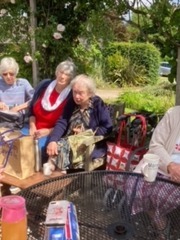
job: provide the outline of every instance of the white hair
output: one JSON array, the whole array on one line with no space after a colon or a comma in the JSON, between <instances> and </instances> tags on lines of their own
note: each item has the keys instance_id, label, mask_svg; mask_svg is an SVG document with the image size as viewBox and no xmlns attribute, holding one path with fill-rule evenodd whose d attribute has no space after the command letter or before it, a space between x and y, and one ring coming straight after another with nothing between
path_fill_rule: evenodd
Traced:
<instances>
[{"instance_id":1,"label":"white hair","mask_svg":"<svg viewBox=\"0 0 180 240\"><path fill-rule=\"evenodd\" d=\"M79 74L81 75L78 75L72 80L70 84L72 88L73 88L73 87L76 83L80 83L80 84L85 86L90 94L93 96L95 95L96 91L96 86L94 80L90 77L84 74Z\"/></svg>"},{"instance_id":2,"label":"white hair","mask_svg":"<svg viewBox=\"0 0 180 240\"><path fill-rule=\"evenodd\" d=\"M15 75L16 76L18 74L19 70L19 66L15 59L11 57L5 57L1 59L0 66L0 75L1 75L5 72L11 70Z\"/></svg>"},{"instance_id":3,"label":"white hair","mask_svg":"<svg viewBox=\"0 0 180 240\"><path fill-rule=\"evenodd\" d=\"M64 61L60 63L59 64L56 68L55 74L57 75L60 71L61 71L69 75L70 75L71 80L75 77L76 73L76 69L77 69L76 65L71 61L69 60L65 60L67 61Z\"/></svg>"}]
</instances>

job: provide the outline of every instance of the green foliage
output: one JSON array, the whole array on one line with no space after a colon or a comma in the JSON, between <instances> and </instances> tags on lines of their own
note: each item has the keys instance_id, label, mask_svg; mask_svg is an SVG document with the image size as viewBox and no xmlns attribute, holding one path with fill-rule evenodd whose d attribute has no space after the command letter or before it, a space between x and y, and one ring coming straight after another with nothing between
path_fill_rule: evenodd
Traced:
<instances>
[{"instance_id":1,"label":"green foliage","mask_svg":"<svg viewBox=\"0 0 180 240\"><path fill-rule=\"evenodd\" d=\"M94 78L95 82L96 80L97 87L100 86L102 87L103 79L102 73L103 69L103 57L100 46L99 46L98 42L96 42L89 44L86 42L87 43L80 44L76 47L73 50L74 58L78 64L77 63L79 71L80 72L84 72Z\"/></svg>"},{"instance_id":2,"label":"green foliage","mask_svg":"<svg viewBox=\"0 0 180 240\"><path fill-rule=\"evenodd\" d=\"M104 75L106 79L110 82L116 83L119 86L126 86L135 85L133 86L143 85L146 83L147 83L145 68L143 66L139 66L134 63L133 65L127 58L123 57L117 52L109 56L107 56L106 61L106 67L104 71L105 75Z\"/></svg>"},{"instance_id":3,"label":"green foliage","mask_svg":"<svg viewBox=\"0 0 180 240\"><path fill-rule=\"evenodd\" d=\"M162 60L166 57L170 58L170 63L172 67L171 73L168 77L169 81L173 83L176 77L177 67L177 47L180 42L180 10L178 1L166 0L161 1L153 1L149 8L144 4L140 4L138 8L133 6L131 9L133 17L132 18L132 25L139 29L139 33L138 40L143 42L148 41L152 43L160 49Z\"/></svg>"},{"instance_id":4,"label":"green foliage","mask_svg":"<svg viewBox=\"0 0 180 240\"><path fill-rule=\"evenodd\" d=\"M144 84L148 82L152 84L156 83L158 79L158 73L160 58L160 54L157 48L151 44L139 43L127 43L111 42L108 47L104 51L105 60L107 58L105 71L110 69L111 71L113 65L114 70L117 74L118 69L118 76L120 75L127 83L139 85L137 84ZM108 76L109 73L105 72L104 74ZM123 71L123 76L122 74Z\"/></svg>"},{"instance_id":5,"label":"green foliage","mask_svg":"<svg viewBox=\"0 0 180 240\"><path fill-rule=\"evenodd\" d=\"M55 68L59 62L69 57L75 59L75 63L80 66L80 71L84 71L94 77L99 84L104 79L108 82L116 82L120 84L142 84L146 82L155 83L157 80L157 70L159 66L159 61L157 51L152 45L147 44L136 46L128 42L126 47L119 47L118 52L121 55L116 57L117 47L110 46L107 50L107 44L116 41L131 41L151 42L161 50L163 59L166 55L170 59L172 67L171 75L168 77L173 81L176 74L177 62L177 43L180 41L179 20L180 9L170 0L156 1L149 7L141 6L139 10L137 5L131 7L131 11L137 12L136 19L132 26L136 26L136 30L129 27L133 21L126 24L120 19L126 13L128 13L130 1L126 0L119 0L115 1L109 0L70 0L49 0L47 1L41 0L36 1L37 9L36 13L37 21L37 28L35 34L37 49L35 54L35 58L38 62L40 74L40 79L50 77L54 77ZM28 51L31 55L30 38L30 14L29 1L20 0L16 0L16 4L8 3L4 4L0 1L0 10L4 9L8 11L3 14L0 11L0 18L1 22L0 29L0 44L11 43L9 47L4 47L0 54L0 58L6 55L13 55L21 65L20 69L23 77L24 76L31 80L31 64L26 64L23 59L24 56ZM54 39L53 35L58 24L63 24L66 28L62 35L62 39ZM87 46L80 46L82 37L87 42ZM114 65L113 55L121 67L121 69ZM108 60L104 59L108 56ZM110 67L111 71L107 71ZM124 59L125 63L121 60Z\"/></svg>"},{"instance_id":6,"label":"green foliage","mask_svg":"<svg viewBox=\"0 0 180 240\"><path fill-rule=\"evenodd\" d=\"M175 96L174 92L173 87L172 85L160 85L158 88L157 86L151 87L147 87L140 91L128 91L122 94L120 98L116 101L119 102L125 102L127 108L136 109L134 110L151 112L161 114L161 113L165 113L170 107L174 106L175 102Z\"/></svg>"}]
</instances>

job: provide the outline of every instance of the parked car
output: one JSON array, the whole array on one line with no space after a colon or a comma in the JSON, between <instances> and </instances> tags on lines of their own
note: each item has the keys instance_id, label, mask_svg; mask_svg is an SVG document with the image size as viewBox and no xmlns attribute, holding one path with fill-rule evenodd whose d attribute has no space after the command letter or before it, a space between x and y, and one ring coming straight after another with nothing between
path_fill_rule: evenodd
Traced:
<instances>
[{"instance_id":1,"label":"parked car","mask_svg":"<svg viewBox=\"0 0 180 240\"><path fill-rule=\"evenodd\" d=\"M167 62L161 62L160 64L159 71L159 75L162 76L168 76L171 72L171 67L169 63Z\"/></svg>"}]
</instances>

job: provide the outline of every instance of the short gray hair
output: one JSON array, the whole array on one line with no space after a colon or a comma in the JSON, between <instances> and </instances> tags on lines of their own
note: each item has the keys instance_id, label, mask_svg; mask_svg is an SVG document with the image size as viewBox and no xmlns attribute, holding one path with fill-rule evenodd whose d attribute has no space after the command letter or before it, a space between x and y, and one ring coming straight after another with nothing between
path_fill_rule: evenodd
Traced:
<instances>
[{"instance_id":1,"label":"short gray hair","mask_svg":"<svg viewBox=\"0 0 180 240\"><path fill-rule=\"evenodd\" d=\"M5 57L1 59L0 66L0 75L1 75L5 72L11 70L15 75L16 76L18 74L19 70L19 66L15 59L11 57Z\"/></svg>"},{"instance_id":2,"label":"short gray hair","mask_svg":"<svg viewBox=\"0 0 180 240\"><path fill-rule=\"evenodd\" d=\"M80 83L80 84L85 86L90 94L93 96L95 95L96 91L96 86L94 80L90 77L84 74L79 74L81 75L78 75L72 80L70 84L72 88L73 88L73 87L76 83Z\"/></svg>"},{"instance_id":3,"label":"short gray hair","mask_svg":"<svg viewBox=\"0 0 180 240\"><path fill-rule=\"evenodd\" d=\"M55 73L56 75L61 71L69 75L70 75L71 80L72 79L74 78L76 74L76 70L77 68L75 64L74 65L73 61L67 60L65 61L64 61L58 64L58 67L57 65Z\"/></svg>"}]
</instances>

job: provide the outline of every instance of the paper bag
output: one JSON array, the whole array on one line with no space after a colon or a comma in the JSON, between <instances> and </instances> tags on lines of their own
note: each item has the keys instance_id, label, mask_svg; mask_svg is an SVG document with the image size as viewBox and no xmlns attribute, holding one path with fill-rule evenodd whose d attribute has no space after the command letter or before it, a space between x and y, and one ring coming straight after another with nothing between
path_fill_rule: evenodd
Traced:
<instances>
[{"instance_id":1,"label":"paper bag","mask_svg":"<svg viewBox=\"0 0 180 240\"><path fill-rule=\"evenodd\" d=\"M20 137L18 130L17 132L13 132L11 136L11 134L9 134L3 144L1 140L0 155L0 164L2 164L7 156L7 154L11 145L9 144L7 139L14 139L16 134L17 138L17 139L13 140L12 143L12 148L9 155L8 162L5 168L4 172L20 179L24 179L34 174L35 170L35 149L34 140L32 136L26 136Z\"/></svg>"}]
</instances>

